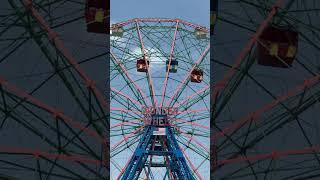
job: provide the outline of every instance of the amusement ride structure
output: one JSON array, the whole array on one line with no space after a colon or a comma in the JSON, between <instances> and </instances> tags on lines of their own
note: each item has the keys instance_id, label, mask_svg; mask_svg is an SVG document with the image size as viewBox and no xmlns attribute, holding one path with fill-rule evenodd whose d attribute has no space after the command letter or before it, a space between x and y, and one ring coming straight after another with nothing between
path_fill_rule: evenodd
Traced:
<instances>
[{"instance_id":1,"label":"amusement ride structure","mask_svg":"<svg viewBox=\"0 0 320 180\"><path fill-rule=\"evenodd\" d=\"M108 47L107 43L109 28L109 19L108 14L109 4L96 4L99 10L95 19L90 19L93 12L97 7L92 7L93 1L78 0L74 1L48 0L9 0L0 2L0 50L0 135L0 179L37 179L41 180L48 179L107 179L109 172L109 144L108 140L109 126L108 93L105 93L108 67L106 61L108 54ZM105 31L94 32L101 21L107 23L101 26Z\"/></svg>"},{"instance_id":2,"label":"amusement ride structure","mask_svg":"<svg viewBox=\"0 0 320 180\"><path fill-rule=\"evenodd\" d=\"M110 129L111 177L115 179L201 179L205 176L209 177L209 135L209 82L210 58L209 29L178 19L143 18L130 20L111 25L110 57L111 101Z\"/></svg>"},{"instance_id":3,"label":"amusement ride structure","mask_svg":"<svg viewBox=\"0 0 320 180\"><path fill-rule=\"evenodd\" d=\"M211 8L216 14L217 19L211 39L212 50L211 57L214 84L211 90L211 163L211 172L213 179L288 179L292 180L301 179L316 179L320 177L319 160L319 141L320 137L319 130L319 62L320 26L319 22L320 2L313 0L269 0L263 1L259 0L219 1Z\"/></svg>"},{"instance_id":4,"label":"amusement ride structure","mask_svg":"<svg viewBox=\"0 0 320 180\"><path fill-rule=\"evenodd\" d=\"M139 18L109 25L109 4L101 0L7 0L0 3L0 179L159 179L276 179L291 180L320 178L319 89L320 26L319 22L320 0L226 0L212 1L211 30L181 19ZM108 90L110 82L110 95Z\"/></svg>"}]
</instances>

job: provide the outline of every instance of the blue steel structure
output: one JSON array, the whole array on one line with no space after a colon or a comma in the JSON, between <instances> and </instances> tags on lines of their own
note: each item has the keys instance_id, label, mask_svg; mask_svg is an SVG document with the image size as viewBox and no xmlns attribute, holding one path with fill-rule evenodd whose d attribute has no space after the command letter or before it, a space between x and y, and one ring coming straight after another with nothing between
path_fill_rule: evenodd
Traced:
<instances>
[{"instance_id":1,"label":"blue steel structure","mask_svg":"<svg viewBox=\"0 0 320 180\"><path fill-rule=\"evenodd\" d=\"M174 133L175 129L166 122L168 121L162 118L167 119L165 115L153 115L151 119L151 123L149 125L145 125L143 134L140 141L121 179L124 180L133 180L138 179L143 169L149 167L167 167L167 175L171 174L174 179L185 180L191 180L195 179L186 161L175 137ZM163 156L168 161L165 163L159 163L147 162L147 158L151 156ZM159 128L165 130L163 135L155 134Z\"/></svg>"}]
</instances>

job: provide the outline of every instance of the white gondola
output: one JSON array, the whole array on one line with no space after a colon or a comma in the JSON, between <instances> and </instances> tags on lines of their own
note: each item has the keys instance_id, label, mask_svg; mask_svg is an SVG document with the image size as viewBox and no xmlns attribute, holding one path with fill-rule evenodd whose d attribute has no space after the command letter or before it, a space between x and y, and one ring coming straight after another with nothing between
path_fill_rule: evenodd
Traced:
<instances>
[{"instance_id":1,"label":"white gondola","mask_svg":"<svg viewBox=\"0 0 320 180\"><path fill-rule=\"evenodd\" d=\"M121 27L117 27L119 28L116 28L112 30L111 31L111 36L119 37L123 37L124 31L125 30Z\"/></svg>"}]
</instances>

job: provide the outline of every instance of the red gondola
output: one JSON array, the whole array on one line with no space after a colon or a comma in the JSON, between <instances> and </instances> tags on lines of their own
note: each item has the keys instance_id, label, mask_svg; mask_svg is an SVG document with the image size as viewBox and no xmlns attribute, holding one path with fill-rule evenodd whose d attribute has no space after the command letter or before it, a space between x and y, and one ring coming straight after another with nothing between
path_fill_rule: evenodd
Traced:
<instances>
[{"instance_id":1,"label":"red gondola","mask_svg":"<svg viewBox=\"0 0 320 180\"><path fill-rule=\"evenodd\" d=\"M194 69L191 73L191 74L190 78L191 82L197 83L201 83L201 82L203 79L203 71L200 69Z\"/></svg>"},{"instance_id":2,"label":"red gondola","mask_svg":"<svg viewBox=\"0 0 320 180\"><path fill-rule=\"evenodd\" d=\"M296 56L297 49L298 45L298 32L295 31L288 28L281 28L272 26L268 26L263 32L260 37L260 40L258 46L258 64L266 66L279 67L286 68L291 66Z\"/></svg>"},{"instance_id":3,"label":"red gondola","mask_svg":"<svg viewBox=\"0 0 320 180\"><path fill-rule=\"evenodd\" d=\"M146 63L146 60L144 59L139 59L138 61L137 59L136 67L138 72L147 72L148 71ZM147 60L148 65L149 65L149 61Z\"/></svg>"},{"instance_id":4,"label":"red gondola","mask_svg":"<svg viewBox=\"0 0 320 180\"><path fill-rule=\"evenodd\" d=\"M110 32L109 28L110 30L109 16L109 5L108 1L104 0L87 0L86 3L85 15L87 26L87 32L98 33L102 33L107 34Z\"/></svg>"}]
</instances>

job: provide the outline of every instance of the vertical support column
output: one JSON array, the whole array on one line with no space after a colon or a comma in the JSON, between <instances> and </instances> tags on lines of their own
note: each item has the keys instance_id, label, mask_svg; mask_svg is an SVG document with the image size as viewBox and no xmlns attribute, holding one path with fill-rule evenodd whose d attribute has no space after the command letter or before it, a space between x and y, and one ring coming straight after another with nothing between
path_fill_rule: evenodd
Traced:
<instances>
[{"instance_id":1,"label":"vertical support column","mask_svg":"<svg viewBox=\"0 0 320 180\"><path fill-rule=\"evenodd\" d=\"M153 126L146 126L144 130L144 133L127 167L121 179L123 180L127 180L136 179L138 178L141 172L145 165L145 161L147 160L148 155L147 150L148 152L148 147L151 143L151 139L154 128Z\"/></svg>"},{"instance_id":2,"label":"vertical support column","mask_svg":"<svg viewBox=\"0 0 320 180\"><path fill-rule=\"evenodd\" d=\"M194 178L190 169L176 140L172 130L170 126L165 127L166 136L165 141L167 145L167 149L163 148L159 151L153 150L151 149L152 145L152 138L155 138L154 131L156 126L150 125L145 127L144 132L139 144L136 149L121 179L126 180L138 179L142 170L146 165L147 158L152 155L165 156L169 156L170 163L170 167L168 167L172 173L175 179L193 180Z\"/></svg>"}]
</instances>

